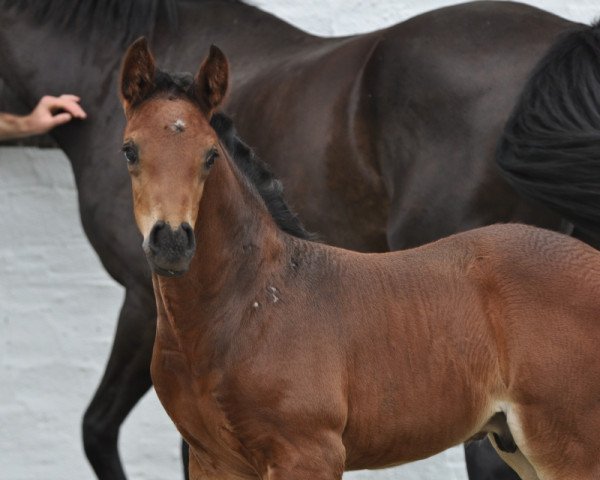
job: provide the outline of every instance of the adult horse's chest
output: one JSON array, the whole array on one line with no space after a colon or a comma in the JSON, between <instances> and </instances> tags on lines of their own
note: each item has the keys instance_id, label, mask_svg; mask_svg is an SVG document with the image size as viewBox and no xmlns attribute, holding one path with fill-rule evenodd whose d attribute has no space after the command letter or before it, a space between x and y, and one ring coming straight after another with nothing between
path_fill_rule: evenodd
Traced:
<instances>
[{"instance_id":1,"label":"adult horse's chest","mask_svg":"<svg viewBox=\"0 0 600 480\"><path fill-rule=\"evenodd\" d=\"M175 344L171 335L165 333L164 321L159 318L157 336L154 349L151 370L154 387L163 406L188 444L202 474L209 477L226 472L233 474L232 478L256 478L255 472L242 455L241 446L234 434L224 412L218 402L218 390L222 375L215 369L199 369L192 363L193 359Z\"/></svg>"}]
</instances>

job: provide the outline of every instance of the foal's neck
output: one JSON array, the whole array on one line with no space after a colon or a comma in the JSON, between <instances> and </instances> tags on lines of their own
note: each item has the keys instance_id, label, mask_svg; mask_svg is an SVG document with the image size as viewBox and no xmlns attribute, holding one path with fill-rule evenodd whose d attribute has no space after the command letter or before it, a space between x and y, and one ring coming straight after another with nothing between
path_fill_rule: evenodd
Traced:
<instances>
[{"instance_id":1,"label":"foal's neck","mask_svg":"<svg viewBox=\"0 0 600 480\"><path fill-rule=\"evenodd\" d=\"M260 280L276 273L283 259L285 248L285 234L278 228L258 194L228 158L219 158L206 181L199 209L195 230L197 248L188 272L180 278L170 278L155 276L154 280L159 308L159 316L164 313L175 330L185 330L202 322L211 322L218 318L235 316L226 311L239 312L249 306L262 284ZM232 304L231 299L239 303L238 308Z\"/></svg>"}]
</instances>

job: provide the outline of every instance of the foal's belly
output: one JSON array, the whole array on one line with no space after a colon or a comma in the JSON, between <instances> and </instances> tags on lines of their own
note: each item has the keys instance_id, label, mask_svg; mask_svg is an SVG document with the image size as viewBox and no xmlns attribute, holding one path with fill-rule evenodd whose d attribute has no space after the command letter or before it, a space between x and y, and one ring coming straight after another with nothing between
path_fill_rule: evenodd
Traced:
<instances>
[{"instance_id":1,"label":"foal's belly","mask_svg":"<svg viewBox=\"0 0 600 480\"><path fill-rule=\"evenodd\" d=\"M347 454L346 466L348 470L382 468L407 463L429 457L463 442L476 435L494 414L493 399L473 396L459 400L450 395L444 400L425 397L416 403L409 399L398 397L396 409L384 407L374 413L372 407L362 407L358 405L349 414L348 425L344 433L344 443Z\"/></svg>"},{"instance_id":2,"label":"foal's belly","mask_svg":"<svg viewBox=\"0 0 600 480\"><path fill-rule=\"evenodd\" d=\"M368 371L366 367L353 379L349 391L348 423L344 432L344 442L347 453L347 465L348 469L377 468L409 462L428 457L467 440L479 432L494 413L496 393L499 391L492 361L488 358L482 358L472 363L462 359L449 357L447 347L436 352L436 346L430 346L427 355L408 355L401 348L389 356L389 364L383 355L376 364L377 372Z\"/></svg>"}]
</instances>

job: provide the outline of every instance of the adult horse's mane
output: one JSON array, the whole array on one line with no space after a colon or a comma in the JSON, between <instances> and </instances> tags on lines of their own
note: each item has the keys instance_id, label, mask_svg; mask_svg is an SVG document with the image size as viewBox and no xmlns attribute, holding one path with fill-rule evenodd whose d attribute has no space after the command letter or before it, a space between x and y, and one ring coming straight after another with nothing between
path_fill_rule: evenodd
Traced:
<instances>
[{"instance_id":1,"label":"adult horse's mane","mask_svg":"<svg viewBox=\"0 0 600 480\"><path fill-rule=\"evenodd\" d=\"M498 149L497 162L509 183L519 192L553 208L595 239L600 238L600 20L590 27L570 31L547 53L531 76L507 124Z\"/></svg>"},{"instance_id":2,"label":"adult horse's mane","mask_svg":"<svg viewBox=\"0 0 600 480\"><path fill-rule=\"evenodd\" d=\"M279 228L290 235L300 238L314 240L315 236L308 232L304 227L298 217L289 207L283 197L283 186L265 162L258 157L251 148L240 139L231 119L223 113L219 112L212 115L210 123L235 164L249 183L259 194ZM154 79L154 89L148 96L165 94L174 96L183 97L193 102L198 103L192 88L193 80L192 74L186 73L168 73L157 69Z\"/></svg>"},{"instance_id":3,"label":"adult horse's mane","mask_svg":"<svg viewBox=\"0 0 600 480\"><path fill-rule=\"evenodd\" d=\"M62 28L88 35L108 30L112 34L119 32L123 42L128 42L137 37L144 34L149 35L156 23L157 19L162 18L171 29L176 29L178 24L177 11L177 4L183 0L28 0L0 0L0 8L14 8L20 14L28 15L40 24L50 23ZM240 3L240 0L211 0L221 2ZM191 0L197 3L206 2L210 0Z\"/></svg>"}]
</instances>

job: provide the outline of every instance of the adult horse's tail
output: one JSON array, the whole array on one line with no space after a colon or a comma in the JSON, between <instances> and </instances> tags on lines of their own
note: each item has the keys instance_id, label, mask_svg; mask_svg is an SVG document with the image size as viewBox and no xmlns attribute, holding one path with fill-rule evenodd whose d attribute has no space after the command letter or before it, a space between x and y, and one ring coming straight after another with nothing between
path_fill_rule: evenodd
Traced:
<instances>
[{"instance_id":1,"label":"adult horse's tail","mask_svg":"<svg viewBox=\"0 0 600 480\"><path fill-rule=\"evenodd\" d=\"M586 239L596 246L600 245L600 21L589 27L583 27L567 33L557 41L537 66L525 87L505 128L497 153L497 163L509 183L521 194L546 205L559 213L572 223L582 239Z\"/></svg>"}]
</instances>

